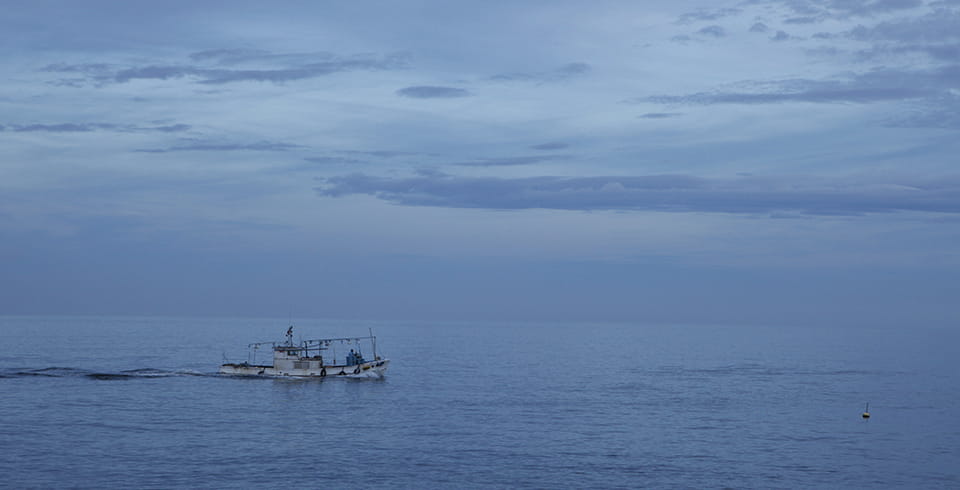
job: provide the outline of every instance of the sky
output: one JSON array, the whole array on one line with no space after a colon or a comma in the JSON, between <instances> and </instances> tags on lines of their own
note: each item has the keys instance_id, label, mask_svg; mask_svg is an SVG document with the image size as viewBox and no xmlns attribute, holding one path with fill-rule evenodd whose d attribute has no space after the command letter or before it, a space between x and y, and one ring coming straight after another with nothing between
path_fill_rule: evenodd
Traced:
<instances>
[{"instance_id":1,"label":"sky","mask_svg":"<svg viewBox=\"0 0 960 490\"><path fill-rule=\"evenodd\" d=\"M955 325L960 317L960 16L960 0L856 0L412 2L21 1L0 16L0 306L0 315L197 315L419 320L635 322L796 325Z\"/></svg>"}]
</instances>

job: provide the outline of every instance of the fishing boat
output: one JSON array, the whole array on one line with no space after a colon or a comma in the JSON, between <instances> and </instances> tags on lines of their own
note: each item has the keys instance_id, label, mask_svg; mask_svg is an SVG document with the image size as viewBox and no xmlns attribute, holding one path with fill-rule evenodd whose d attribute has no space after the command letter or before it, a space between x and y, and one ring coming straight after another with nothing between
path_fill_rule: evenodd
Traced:
<instances>
[{"instance_id":1,"label":"fishing boat","mask_svg":"<svg viewBox=\"0 0 960 490\"><path fill-rule=\"evenodd\" d=\"M384 376L390 360L381 358L376 351L376 338L371 331L369 336L363 337L318 339L305 340L295 343L293 339L293 326L287 330L285 342L260 342L247 345L250 352L247 361L239 363L226 362L220 366L219 374L242 376L291 377L319 377L380 378ZM258 351L272 349L272 365L257 364L256 357ZM369 345L372 351L373 359L366 359L362 353L362 345ZM338 362L338 349L342 356L342 362Z\"/></svg>"}]
</instances>

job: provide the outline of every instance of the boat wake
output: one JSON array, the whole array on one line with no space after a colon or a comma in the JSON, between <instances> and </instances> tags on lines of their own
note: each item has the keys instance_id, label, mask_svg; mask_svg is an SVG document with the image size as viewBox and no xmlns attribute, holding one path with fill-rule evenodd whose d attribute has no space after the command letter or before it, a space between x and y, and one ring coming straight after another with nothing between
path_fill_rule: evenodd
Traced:
<instances>
[{"instance_id":1,"label":"boat wake","mask_svg":"<svg viewBox=\"0 0 960 490\"><path fill-rule=\"evenodd\" d=\"M0 379L8 378L29 378L33 377L46 378L85 378L104 381L185 377L204 377L237 378L247 379L251 378L270 379L311 379L320 380L325 379L320 377L294 377L282 375L262 375L258 376L244 375L229 375L213 372L202 372L191 370L167 370L148 368L144 368L111 372L105 371L95 371L83 369L63 367L49 367L45 368L0 368ZM331 376L331 378L358 379L383 379L382 375L370 371L342 376Z\"/></svg>"},{"instance_id":2,"label":"boat wake","mask_svg":"<svg viewBox=\"0 0 960 490\"><path fill-rule=\"evenodd\" d=\"M184 377L191 376L217 376L217 373L206 373L190 370L167 370L148 368L144 368L111 372L101 372L75 368L59 367L49 367L45 368L20 368L0 369L0 378L16 378L37 377L58 378L81 377L100 380L117 380L155 378Z\"/></svg>"}]
</instances>

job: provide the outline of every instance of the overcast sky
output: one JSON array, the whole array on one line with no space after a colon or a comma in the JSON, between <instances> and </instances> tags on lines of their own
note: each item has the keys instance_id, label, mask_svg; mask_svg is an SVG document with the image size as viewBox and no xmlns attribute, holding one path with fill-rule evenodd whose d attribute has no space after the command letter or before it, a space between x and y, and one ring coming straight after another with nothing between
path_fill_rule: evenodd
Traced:
<instances>
[{"instance_id":1,"label":"overcast sky","mask_svg":"<svg viewBox=\"0 0 960 490\"><path fill-rule=\"evenodd\" d=\"M0 24L0 313L309 316L384 319L569 320L797 324L955 324L960 315L960 0L673 1L518 2L225 2L30 1L5 8Z\"/></svg>"}]
</instances>

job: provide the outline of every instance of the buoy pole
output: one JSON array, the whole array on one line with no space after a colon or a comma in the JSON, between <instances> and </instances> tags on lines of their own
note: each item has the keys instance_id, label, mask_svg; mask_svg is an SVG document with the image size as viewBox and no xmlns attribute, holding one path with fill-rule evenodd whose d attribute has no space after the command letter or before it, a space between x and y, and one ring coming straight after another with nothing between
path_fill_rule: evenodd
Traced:
<instances>
[{"instance_id":1,"label":"buoy pole","mask_svg":"<svg viewBox=\"0 0 960 490\"><path fill-rule=\"evenodd\" d=\"M862 414L862 418L864 419L868 419L870 418L869 407L869 403L867 403L865 409L865 410Z\"/></svg>"}]
</instances>

